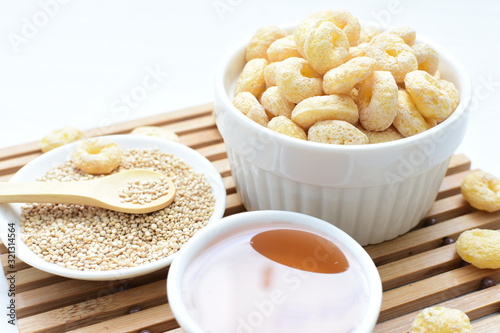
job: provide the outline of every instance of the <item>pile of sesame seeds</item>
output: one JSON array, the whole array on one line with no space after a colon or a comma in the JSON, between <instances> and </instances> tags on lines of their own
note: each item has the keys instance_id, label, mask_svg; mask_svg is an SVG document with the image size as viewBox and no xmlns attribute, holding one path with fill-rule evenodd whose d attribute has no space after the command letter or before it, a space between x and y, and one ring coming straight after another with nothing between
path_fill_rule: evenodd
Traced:
<instances>
[{"instance_id":1,"label":"pile of sesame seeds","mask_svg":"<svg viewBox=\"0 0 500 333\"><path fill-rule=\"evenodd\" d=\"M124 188L120 190L118 194L122 203L143 204L149 203L160 198L160 197L168 195L169 191L169 185L168 178L163 177L159 179L141 180L128 182Z\"/></svg>"},{"instance_id":2,"label":"pile of sesame seeds","mask_svg":"<svg viewBox=\"0 0 500 333\"><path fill-rule=\"evenodd\" d=\"M132 267L152 262L173 254L200 229L206 225L213 212L215 201L210 185L202 174L198 174L186 163L179 158L155 149L131 149L124 150L121 164L114 172L138 168L148 169L162 173L173 181L177 191L174 202L164 209L146 214L128 214L96 207L68 204L60 204L40 203L23 205L20 220L22 239L31 250L46 261L51 262L70 269L92 271L111 270ZM91 179L98 177L83 173L69 161L48 171L39 181L73 181Z\"/></svg>"}]
</instances>

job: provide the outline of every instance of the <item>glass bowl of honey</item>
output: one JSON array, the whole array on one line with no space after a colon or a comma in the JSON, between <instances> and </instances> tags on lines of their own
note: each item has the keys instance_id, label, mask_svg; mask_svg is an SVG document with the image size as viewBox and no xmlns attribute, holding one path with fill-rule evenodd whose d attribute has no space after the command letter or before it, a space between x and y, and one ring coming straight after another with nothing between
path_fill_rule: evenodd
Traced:
<instances>
[{"instance_id":1,"label":"glass bowl of honey","mask_svg":"<svg viewBox=\"0 0 500 333\"><path fill-rule=\"evenodd\" d=\"M167 281L167 292L170 305L176 319L185 332L292 333L297 332L371 332L376 323L381 306L382 292L380 276L372 260L361 245L342 230L327 222L305 214L287 211L267 210L240 213L226 217L208 226L195 235L179 252L170 269Z\"/></svg>"}]
</instances>

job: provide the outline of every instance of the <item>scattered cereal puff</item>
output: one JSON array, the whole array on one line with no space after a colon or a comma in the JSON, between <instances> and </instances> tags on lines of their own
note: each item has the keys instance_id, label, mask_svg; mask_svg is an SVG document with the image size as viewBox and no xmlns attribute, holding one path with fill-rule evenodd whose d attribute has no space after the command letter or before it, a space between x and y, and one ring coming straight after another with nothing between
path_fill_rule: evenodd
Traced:
<instances>
[{"instance_id":1,"label":"scattered cereal puff","mask_svg":"<svg viewBox=\"0 0 500 333\"><path fill-rule=\"evenodd\" d=\"M72 156L72 162L77 168L86 173L95 175L100 174L105 174L109 173L119 166L122 156L122 150L116 143L103 139L88 139L90 140L83 141L77 146Z\"/></svg>"},{"instance_id":2,"label":"scattered cereal puff","mask_svg":"<svg viewBox=\"0 0 500 333\"><path fill-rule=\"evenodd\" d=\"M84 138L83 133L79 129L72 127L67 126L61 129L55 130L43 137L39 143L40 148L44 153L58 147Z\"/></svg>"},{"instance_id":3,"label":"scattered cereal puff","mask_svg":"<svg viewBox=\"0 0 500 333\"><path fill-rule=\"evenodd\" d=\"M310 128L308 132L308 141L331 144L350 145L367 144L369 141L367 136L353 125L345 121L337 120L327 120L323 121L319 121Z\"/></svg>"},{"instance_id":4,"label":"scattered cereal puff","mask_svg":"<svg viewBox=\"0 0 500 333\"><path fill-rule=\"evenodd\" d=\"M286 31L274 25L270 25L258 29L251 39L246 51L246 61L258 58L262 58L267 59L267 50L270 45L276 40L287 36Z\"/></svg>"},{"instance_id":5,"label":"scattered cereal puff","mask_svg":"<svg viewBox=\"0 0 500 333\"><path fill-rule=\"evenodd\" d=\"M472 229L473 230L468 230L461 233L456 242L456 251L463 260L481 269L489 268L490 269L496 269L500 268L500 230Z\"/></svg>"},{"instance_id":6,"label":"scattered cereal puff","mask_svg":"<svg viewBox=\"0 0 500 333\"><path fill-rule=\"evenodd\" d=\"M158 137L177 142L179 142L179 138L177 134L173 131L162 127L154 126L141 126L132 130L130 134L137 135L141 135Z\"/></svg>"},{"instance_id":7,"label":"scattered cereal puff","mask_svg":"<svg viewBox=\"0 0 500 333\"><path fill-rule=\"evenodd\" d=\"M472 329L469 317L463 312L459 310L443 307L430 307L432 308L427 308L421 311L415 318L410 329L409 333L472 333Z\"/></svg>"},{"instance_id":8,"label":"scattered cereal puff","mask_svg":"<svg viewBox=\"0 0 500 333\"><path fill-rule=\"evenodd\" d=\"M278 116L271 119L268 124L268 128L279 133L292 137L298 138L299 139L306 140L307 136L304 130L288 118L284 116Z\"/></svg>"},{"instance_id":9,"label":"scattered cereal puff","mask_svg":"<svg viewBox=\"0 0 500 333\"><path fill-rule=\"evenodd\" d=\"M500 179L492 175L481 170L475 170L468 173L461 183L461 193L465 200L473 207L480 210L484 210L490 212L494 212L500 210Z\"/></svg>"}]
</instances>

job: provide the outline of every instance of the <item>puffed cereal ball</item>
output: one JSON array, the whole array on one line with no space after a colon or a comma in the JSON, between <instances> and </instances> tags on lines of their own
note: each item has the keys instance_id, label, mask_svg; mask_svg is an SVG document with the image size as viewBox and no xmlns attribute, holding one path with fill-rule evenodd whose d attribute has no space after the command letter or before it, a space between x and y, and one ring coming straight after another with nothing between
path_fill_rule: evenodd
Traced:
<instances>
[{"instance_id":1,"label":"puffed cereal ball","mask_svg":"<svg viewBox=\"0 0 500 333\"><path fill-rule=\"evenodd\" d=\"M309 30L316 24L317 20L316 18L310 18L310 17L303 20L298 23L293 35L294 35L294 38L298 52L303 56L301 57L305 57L304 46L307 37L309 33Z\"/></svg>"},{"instance_id":2,"label":"puffed cereal ball","mask_svg":"<svg viewBox=\"0 0 500 333\"><path fill-rule=\"evenodd\" d=\"M451 108L452 112L456 109L460 101L458 90L454 84L452 82L441 79L438 82L438 84L442 91L443 91L447 94L451 101Z\"/></svg>"},{"instance_id":3,"label":"puffed cereal ball","mask_svg":"<svg viewBox=\"0 0 500 333\"><path fill-rule=\"evenodd\" d=\"M327 20L331 22L341 29L344 33L348 39L350 46L354 46L357 45L360 37L361 26L357 18L350 13L349 11L345 10L328 10L315 13L310 16L312 18L322 18Z\"/></svg>"},{"instance_id":4,"label":"puffed cereal ball","mask_svg":"<svg viewBox=\"0 0 500 333\"><path fill-rule=\"evenodd\" d=\"M407 45L412 46L414 45L416 37L416 33L415 30L410 27L406 26L402 26L400 27L392 28L387 30L382 33L385 34L391 34L401 38Z\"/></svg>"},{"instance_id":5,"label":"puffed cereal ball","mask_svg":"<svg viewBox=\"0 0 500 333\"><path fill-rule=\"evenodd\" d=\"M322 77L312 69L308 62L304 58L290 57L279 63L276 69L276 75L275 80L281 94L289 101L296 104L307 98L324 94L323 93Z\"/></svg>"},{"instance_id":6,"label":"puffed cereal ball","mask_svg":"<svg viewBox=\"0 0 500 333\"><path fill-rule=\"evenodd\" d=\"M391 73L387 71L374 71L370 77L363 81L359 89L358 94L359 119L364 128L371 131L383 131L391 125L397 113L398 99L398 87Z\"/></svg>"},{"instance_id":7,"label":"puffed cereal ball","mask_svg":"<svg viewBox=\"0 0 500 333\"><path fill-rule=\"evenodd\" d=\"M255 96L248 92L242 92L235 96L233 100L233 105L241 112L250 119L263 126L266 127L269 120L264 108L258 101Z\"/></svg>"},{"instance_id":8,"label":"puffed cereal ball","mask_svg":"<svg viewBox=\"0 0 500 333\"><path fill-rule=\"evenodd\" d=\"M421 114L417 109L410 95L404 90L400 89L398 92L398 110L395 118L394 119L393 124L404 137L409 137L427 130L431 128L434 124L427 121Z\"/></svg>"},{"instance_id":9,"label":"puffed cereal ball","mask_svg":"<svg viewBox=\"0 0 500 333\"><path fill-rule=\"evenodd\" d=\"M483 269L496 269L500 268L500 230L474 229L462 232L455 243L457 253L464 261L468 262L478 268Z\"/></svg>"},{"instance_id":10,"label":"puffed cereal ball","mask_svg":"<svg viewBox=\"0 0 500 333\"><path fill-rule=\"evenodd\" d=\"M309 30L309 32L304 42L303 51L304 58L308 61L311 67L319 74L324 75L327 71L340 65L346 61L349 56L349 42L344 32L330 21L319 19Z\"/></svg>"},{"instance_id":11,"label":"puffed cereal ball","mask_svg":"<svg viewBox=\"0 0 500 333\"><path fill-rule=\"evenodd\" d=\"M274 25L270 25L258 29L251 39L247 47L246 54L246 61L258 58L262 58L267 59L267 50L272 43L278 39L285 37L288 34L284 30Z\"/></svg>"},{"instance_id":12,"label":"puffed cereal ball","mask_svg":"<svg viewBox=\"0 0 500 333\"><path fill-rule=\"evenodd\" d=\"M327 120L323 121L319 121L310 128L308 132L308 141L331 144L348 145L352 145L367 144L369 141L366 135L353 125L345 121L339 120Z\"/></svg>"},{"instance_id":13,"label":"puffed cereal ball","mask_svg":"<svg viewBox=\"0 0 500 333\"><path fill-rule=\"evenodd\" d=\"M259 98L266 88L266 84L264 76L264 70L268 64L267 60L261 58L257 58L251 60L246 63L236 83L235 93L236 95L241 92L248 92L252 93L255 97Z\"/></svg>"},{"instance_id":14,"label":"puffed cereal ball","mask_svg":"<svg viewBox=\"0 0 500 333\"><path fill-rule=\"evenodd\" d=\"M151 136L163 138L171 141L178 142L179 142L179 138L177 134L173 131L162 127L154 126L141 126L132 130L130 134L137 135Z\"/></svg>"},{"instance_id":15,"label":"puffed cereal ball","mask_svg":"<svg viewBox=\"0 0 500 333\"><path fill-rule=\"evenodd\" d=\"M40 148L44 153L49 151L60 146L82 139L85 135L79 129L72 127L68 126L61 129L55 130L43 137L39 143Z\"/></svg>"},{"instance_id":16,"label":"puffed cereal ball","mask_svg":"<svg viewBox=\"0 0 500 333\"><path fill-rule=\"evenodd\" d=\"M357 128L359 129L367 136L369 140L369 144L371 144L387 142L403 139L405 137L393 126L389 127L383 131L368 131L363 128L361 126Z\"/></svg>"},{"instance_id":17,"label":"puffed cereal ball","mask_svg":"<svg viewBox=\"0 0 500 333\"><path fill-rule=\"evenodd\" d=\"M410 329L409 333L472 333L472 328L469 317L463 312L459 310L443 307L430 307L432 308L427 308L420 312L415 318Z\"/></svg>"},{"instance_id":18,"label":"puffed cereal ball","mask_svg":"<svg viewBox=\"0 0 500 333\"><path fill-rule=\"evenodd\" d=\"M276 86L276 74L277 66L281 63L279 62L274 62L267 65L264 70L264 78L266 85L267 88L274 86Z\"/></svg>"},{"instance_id":19,"label":"puffed cereal ball","mask_svg":"<svg viewBox=\"0 0 500 333\"><path fill-rule=\"evenodd\" d=\"M439 55L430 45L426 44L417 44L412 46L413 51L416 57L418 64L418 69L425 71L432 75L436 74L439 64Z\"/></svg>"},{"instance_id":20,"label":"puffed cereal ball","mask_svg":"<svg viewBox=\"0 0 500 333\"><path fill-rule=\"evenodd\" d=\"M370 43L370 48L367 52L367 56L374 58L377 62L374 70L385 71L390 71L397 83L402 83L404 80L407 74L418 69L418 63L411 47L405 43L403 39L391 34L381 34L373 38Z\"/></svg>"},{"instance_id":21,"label":"puffed cereal ball","mask_svg":"<svg viewBox=\"0 0 500 333\"><path fill-rule=\"evenodd\" d=\"M268 88L262 95L261 99L261 103L264 107L268 114L270 114L270 117L280 116L284 116L290 119L293 108L294 110L295 104L288 101L279 91L278 87L274 86Z\"/></svg>"},{"instance_id":22,"label":"puffed cereal ball","mask_svg":"<svg viewBox=\"0 0 500 333\"><path fill-rule=\"evenodd\" d=\"M292 112L291 120L305 130L308 130L311 126L320 121L327 120L342 120L353 124L358 121L358 110L356 105L350 96L342 95L325 95L323 96L319 96L311 97L302 101L296 105Z\"/></svg>"},{"instance_id":23,"label":"puffed cereal ball","mask_svg":"<svg viewBox=\"0 0 500 333\"><path fill-rule=\"evenodd\" d=\"M381 31L378 25L376 24L368 24L366 25L362 25L361 27L360 34L358 42L359 44L364 43L369 43L373 38L381 33Z\"/></svg>"},{"instance_id":24,"label":"puffed cereal ball","mask_svg":"<svg viewBox=\"0 0 500 333\"><path fill-rule=\"evenodd\" d=\"M367 53L370 48L370 44L368 43L361 43L355 46L351 46L349 49L349 54L347 60L350 60L357 57L365 57Z\"/></svg>"},{"instance_id":25,"label":"puffed cereal ball","mask_svg":"<svg viewBox=\"0 0 500 333\"><path fill-rule=\"evenodd\" d=\"M307 136L304 130L288 118L284 116L278 116L271 119L268 124L268 128L279 133L292 137L298 138L299 139L306 140Z\"/></svg>"},{"instance_id":26,"label":"puffed cereal ball","mask_svg":"<svg viewBox=\"0 0 500 333\"><path fill-rule=\"evenodd\" d=\"M301 57L301 55L298 51L293 35L289 35L289 36L281 38L275 41L271 44L267 50L267 57L270 62L275 62L284 60L291 57Z\"/></svg>"},{"instance_id":27,"label":"puffed cereal ball","mask_svg":"<svg viewBox=\"0 0 500 333\"><path fill-rule=\"evenodd\" d=\"M443 90L440 81L425 71L419 70L415 70L415 71L408 73L404 79L406 91L407 90L421 114L427 119L434 119L440 122L447 118L453 111L452 106L453 104L451 99L447 92Z\"/></svg>"},{"instance_id":28,"label":"puffed cereal ball","mask_svg":"<svg viewBox=\"0 0 500 333\"><path fill-rule=\"evenodd\" d=\"M349 94L356 85L372 75L376 62L374 59L367 57L356 57L335 68L329 70L323 77L323 89L326 94Z\"/></svg>"},{"instance_id":29,"label":"puffed cereal ball","mask_svg":"<svg viewBox=\"0 0 500 333\"><path fill-rule=\"evenodd\" d=\"M76 148L72 155L72 161L75 166L85 173L96 175L101 174L107 174L109 173L119 166L122 158L122 150L116 143L103 139L92 139L90 140L82 141Z\"/></svg>"},{"instance_id":30,"label":"puffed cereal ball","mask_svg":"<svg viewBox=\"0 0 500 333\"><path fill-rule=\"evenodd\" d=\"M484 210L490 212L495 212L500 210L500 179L497 177L481 170L475 170L468 173L463 180L461 184L461 192L464 199L473 207L480 210Z\"/></svg>"}]
</instances>

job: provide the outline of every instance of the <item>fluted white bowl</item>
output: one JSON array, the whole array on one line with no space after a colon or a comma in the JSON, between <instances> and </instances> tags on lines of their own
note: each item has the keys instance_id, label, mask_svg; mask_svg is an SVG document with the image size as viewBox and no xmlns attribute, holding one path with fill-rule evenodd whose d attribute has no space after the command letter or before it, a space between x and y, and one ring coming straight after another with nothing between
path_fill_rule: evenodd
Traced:
<instances>
[{"instance_id":1,"label":"fluted white bowl","mask_svg":"<svg viewBox=\"0 0 500 333\"><path fill-rule=\"evenodd\" d=\"M341 228L363 245L377 243L394 238L408 231L419 223L429 210L436 197L451 157L463 139L466 130L471 90L469 78L465 68L448 52L440 46L419 36L416 43L424 42L431 45L438 52L440 59L439 71L442 77L454 83L460 92L460 103L452 115L440 124L422 133L396 141L375 144L350 146L322 144L289 137L272 131L252 121L242 114L232 103L235 82L245 63L245 51L249 38L244 40L223 58L216 72L214 107L217 126L225 142L231 169L239 193L247 210L279 209L305 213L327 221Z\"/></svg>"},{"instance_id":2,"label":"fluted white bowl","mask_svg":"<svg viewBox=\"0 0 500 333\"><path fill-rule=\"evenodd\" d=\"M356 333L372 332L379 316L382 300L382 285L379 273L368 253L349 235L333 225L314 217L294 212L266 210L240 213L225 217L201 230L180 250L169 271L167 282L167 292L170 306L177 320L185 333L202 333L208 331L200 321L201 300L196 300L192 293L195 286L201 284L204 291L217 297L225 297L217 294L218 288L209 283L209 279L198 266L201 258L208 262L207 253L213 254L215 248L222 253L224 270L216 279L228 283L227 290L234 288L234 279L239 279L243 284L248 283L248 288L254 292L255 282L251 277L247 281L236 268L237 264L226 256L236 246L240 245L247 236L270 230L289 229L313 233L335 244L348 257L351 272L348 279L364 291L359 295L345 294L349 298L348 305L339 294L337 300L342 303L336 305L341 307L352 322L343 321L342 325L349 324L353 326L349 332ZM222 311L216 320L224 322L218 332L290 332L287 328L273 326L277 318L297 316L292 322L296 325L293 331L312 332L306 323L311 320L318 319L314 311L303 311L305 304L299 303L300 309L296 309L293 302L285 304L281 303L273 305L261 318L267 318L259 323L254 322L253 315L263 309L254 305L262 300L257 295L240 290L235 304L231 306L231 313ZM321 296L339 285L328 285L334 281L346 281L339 277L339 280L333 279L321 286L325 292L318 294L312 291L308 296L316 311L328 311L330 305L323 302ZM269 294L265 299L272 299L272 294L277 290L288 292L286 285L290 282L284 277L282 286L278 283L271 288L265 288ZM248 265L256 262L242 256L241 261ZM246 327L235 324L238 318L247 322ZM236 304L246 304L245 310L236 308ZM259 273L258 265L249 267ZM300 270L289 268L296 274L301 274ZM294 299L293 293L282 297ZM299 289L309 287L300 285L292 287ZM336 327L337 332L344 332L342 328ZM239 326L236 330L231 329L234 325ZM282 271L275 269L274 274ZM318 249L323 248L318 242ZM309 277L303 276L304 281ZM215 307L217 302L212 300ZM234 299L232 292L230 299ZM359 312L353 311L355 307Z\"/></svg>"}]
</instances>

